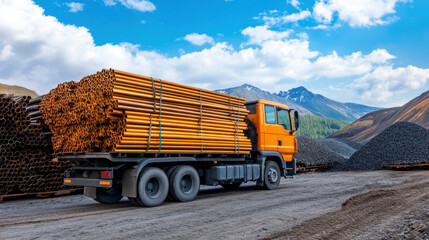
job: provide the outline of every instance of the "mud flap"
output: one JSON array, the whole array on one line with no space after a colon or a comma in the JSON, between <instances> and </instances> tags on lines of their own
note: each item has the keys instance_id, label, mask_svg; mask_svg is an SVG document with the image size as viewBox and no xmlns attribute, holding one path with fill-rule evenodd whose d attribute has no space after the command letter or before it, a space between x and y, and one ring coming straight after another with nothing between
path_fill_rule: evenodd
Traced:
<instances>
[{"instance_id":1,"label":"mud flap","mask_svg":"<svg viewBox=\"0 0 429 240\"><path fill-rule=\"evenodd\" d=\"M137 197L137 169L133 168L132 168L125 170L123 175L122 182L122 196L133 197L133 198Z\"/></svg>"},{"instance_id":2,"label":"mud flap","mask_svg":"<svg viewBox=\"0 0 429 240\"><path fill-rule=\"evenodd\" d=\"M289 162L286 162L285 175L283 175L287 178L292 178L294 174L295 176L296 174L296 161L294 157L293 160Z\"/></svg>"},{"instance_id":3,"label":"mud flap","mask_svg":"<svg viewBox=\"0 0 429 240\"><path fill-rule=\"evenodd\" d=\"M257 162L261 167L260 166L261 171L260 174L260 178L256 181L256 185L259 186L264 186L264 176L265 166L266 156L264 156L258 155L257 158Z\"/></svg>"},{"instance_id":4,"label":"mud flap","mask_svg":"<svg viewBox=\"0 0 429 240\"><path fill-rule=\"evenodd\" d=\"M96 196L96 187L84 187L84 196L91 197L89 198L94 198L95 200Z\"/></svg>"}]
</instances>

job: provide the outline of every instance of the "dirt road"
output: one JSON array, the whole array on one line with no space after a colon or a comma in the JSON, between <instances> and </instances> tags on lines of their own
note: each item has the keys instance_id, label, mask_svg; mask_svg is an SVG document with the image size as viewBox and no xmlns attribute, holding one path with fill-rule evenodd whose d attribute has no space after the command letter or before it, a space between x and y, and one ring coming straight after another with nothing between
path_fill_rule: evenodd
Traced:
<instances>
[{"instance_id":1,"label":"dirt road","mask_svg":"<svg viewBox=\"0 0 429 240\"><path fill-rule=\"evenodd\" d=\"M408 172L375 171L373 172L343 172L299 175L290 180L283 180L278 190L272 191L260 190L250 183L236 191L229 191L219 188L203 188L195 201L187 203L178 203L168 202L161 206L153 208L143 208L134 206L126 200L114 205L102 205L80 195L45 199L6 201L0 204L0 239L63 239L80 238L91 239L103 237L103 239L190 239L194 238L209 239L255 239L267 237L275 239L284 237L308 239L312 238L327 239L357 238L367 239L375 236L382 239L386 234L395 235L402 218L415 214L429 212L429 171Z\"/></svg>"}]
</instances>

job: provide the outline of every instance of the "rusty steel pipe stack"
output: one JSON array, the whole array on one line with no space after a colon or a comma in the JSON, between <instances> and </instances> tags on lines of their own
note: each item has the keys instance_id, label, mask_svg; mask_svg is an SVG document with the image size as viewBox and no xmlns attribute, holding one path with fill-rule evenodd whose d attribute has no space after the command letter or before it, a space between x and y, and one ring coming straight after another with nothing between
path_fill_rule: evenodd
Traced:
<instances>
[{"instance_id":1,"label":"rusty steel pipe stack","mask_svg":"<svg viewBox=\"0 0 429 240\"><path fill-rule=\"evenodd\" d=\"M26 96L15 96L7 94L0 94L0 196L4 195L53 191L61 190L65 188L62 183L62 176L64 171L75 164L69 161L59 162L52 162L53 152L48 126L44 123L39 111L40 97L33 100Z\"/></svg>"},{"instance_id":2,"label":"rusty steel pipe stack","mask_svg":"<svg viewBox=\"0 0 429 240\"><path fill-rule=\"evenodd\" d=\"M100 151L105 152L137 152L160 153L249 153L251 149L251 142L242 131L248 128L244 120L248 114L244 99L215 92L116 70L102 70L102 71L84 78L78 82L68 82L59 85L43 98L40 105L40 109L46 122L53 133L52 139L54 151L59 153Z\"/></svg>"}]
</instances>

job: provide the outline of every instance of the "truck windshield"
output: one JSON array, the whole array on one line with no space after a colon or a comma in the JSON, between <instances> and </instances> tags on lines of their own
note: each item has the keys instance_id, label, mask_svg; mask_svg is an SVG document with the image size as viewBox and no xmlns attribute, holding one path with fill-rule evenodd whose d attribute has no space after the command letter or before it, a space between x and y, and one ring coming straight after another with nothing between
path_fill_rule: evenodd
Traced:
<instances>
[{"instance_id":1,"label":"truck windshield","mask_svg":"<svg viewBox=\"0 0 429 240\"><path fill-rule=\"evenodd\" d=\"M277 108L277 110L278 124L282 125L285 129L290 131L291 129L291 125L289 111L285 109Z\"/></svg>"}]
</instances>

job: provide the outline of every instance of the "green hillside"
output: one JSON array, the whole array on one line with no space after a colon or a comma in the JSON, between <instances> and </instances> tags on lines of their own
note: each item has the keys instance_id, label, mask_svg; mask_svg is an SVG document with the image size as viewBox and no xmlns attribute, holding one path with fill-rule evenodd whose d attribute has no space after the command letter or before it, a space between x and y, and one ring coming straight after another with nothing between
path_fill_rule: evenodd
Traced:
<instances>
[{"instance_id":1,"label":"green hillside","mask_svg":"<svg viewBox=\"0 0 429 240\"><path fill-rule=\"evenodd\" d=\"M297 136L308 136L317 139L324 138L334 133L350 124L351 122L320 117L309 114L307 115L300 115L300 127L297 132Z\"/></svg>"},{"instance_id":2,"label":"green hillside","mask_svg":"<svg viewBox=\"0 0 429 240\"><path fill-rule=\"evenodd\" d=\"M3 93L11 93L15 95L23 95L30 96L33 98L39 96L34 90L31 90L20 86L1 84L0 82L0 94Z\"/></svg>"}]
</instances>

